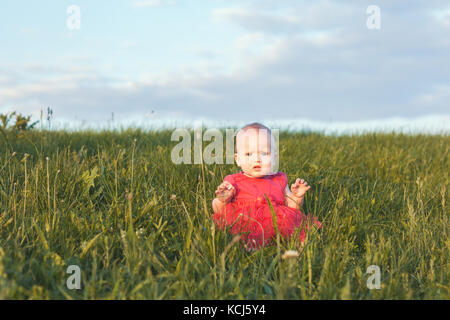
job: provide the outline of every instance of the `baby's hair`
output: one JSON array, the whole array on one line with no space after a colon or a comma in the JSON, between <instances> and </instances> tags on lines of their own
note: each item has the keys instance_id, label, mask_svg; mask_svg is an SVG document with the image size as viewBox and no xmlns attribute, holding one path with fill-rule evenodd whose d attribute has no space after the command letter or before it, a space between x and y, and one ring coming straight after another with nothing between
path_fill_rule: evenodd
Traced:
<instances>
[{"instance_id":1,"label":"baby's hair","mask_svg":"<svg viewBox=\"0 0 450 320\"><path fill-rule=\"evenodd\" d=\"M247 131L249 129L263 129L267 130L267 131L271 136L271 129L268 127L260 123L256 122L250 124L248 124L241 128L238 132L238 133L242 131Z\"/></svg>"},{"instance_id":2,"label":"baby's hair","mask_svg":"<svg viewBox=\"0 0 450 320\"><path fill-rule=\"evenodd\" d=\"M274 142L272 132L270 128L262 124L257 122L253 122L253 123L248 124L243 127L240 129L238 131L235 136L236 140L235 142L236 144L236 152L237 150L237 138L240 133L244 133L249 130L252 129L262 130L261 129L266 130L269 138L270 136L271 145L273 148L273 144Z\"/></svg>"}]
</instances>

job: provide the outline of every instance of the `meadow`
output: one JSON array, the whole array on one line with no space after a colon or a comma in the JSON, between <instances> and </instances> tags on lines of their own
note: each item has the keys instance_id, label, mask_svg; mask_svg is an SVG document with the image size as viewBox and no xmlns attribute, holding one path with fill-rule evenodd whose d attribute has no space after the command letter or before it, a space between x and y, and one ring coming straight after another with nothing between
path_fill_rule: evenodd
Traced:
<instances>
[{"instance_id":1,"label":"meadow","mask_svg":"<svg viewBox=\"0 0 450 320\"><path fill-rule=\"evenodd\" d=\"M171 162L171 150L177 143L170 140L171 130L149 131L129 129L117 131L79 132L32 130L15 139L0 140L0 299L450 299L448 216L449 157L450 137L446 135L371 134L331 136L310 132L296 133L280 132L280 170L286 173L291 184L297 177L305 178L312 187L306 197L303 210L318 217L323 225L322 230L310 232L302 251L296 238L289 240L280 238L280 245L249 253L231 236L215 227L211 219L214 191L225 175L239 171L236 165L177 165ZM66 284L69 265L79 266L81 273L81 289L69 289ZM372 265L380 266L380 289L369 289L367 268ZM298 250L298 257L282 259L285 250Z\"/></svg>"}]
</instances>

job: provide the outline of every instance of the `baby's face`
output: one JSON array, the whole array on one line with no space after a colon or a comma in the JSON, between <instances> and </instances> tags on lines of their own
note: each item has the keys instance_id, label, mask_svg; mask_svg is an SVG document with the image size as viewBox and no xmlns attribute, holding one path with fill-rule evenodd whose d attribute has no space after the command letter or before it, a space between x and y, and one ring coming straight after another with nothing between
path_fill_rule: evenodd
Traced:
<instances>
[{"instance_id":1,"label":"baby's face","mask_svg":"<svg viewBox=\"0 0 450 320\"><path fill-rule=\"evenodd\" d=\"M264 129L260 129L250 128L243 132L239 132L236 139L236 144L237 152L235 157L237 164L248 177L259 178L268 175L272 173L272 163L271 140L270 133Z\"/></svg>"}]
</instances>

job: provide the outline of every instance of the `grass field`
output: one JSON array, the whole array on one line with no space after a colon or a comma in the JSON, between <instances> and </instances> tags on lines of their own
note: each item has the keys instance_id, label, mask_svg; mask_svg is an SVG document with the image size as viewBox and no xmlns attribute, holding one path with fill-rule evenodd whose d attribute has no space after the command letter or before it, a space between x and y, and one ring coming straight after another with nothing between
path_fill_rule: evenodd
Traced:
<instances>
[{"instance_id":1,"label":"grass field","mask_svg":"<svg viewBox=\"0 0 450 320\"><path fill-rule=\"evenodd\" d=\"M120 132L99 132L29 131L19 139L0 142L0 298L5 299L450 299L448 217L450 136L375 134L336 137L312 133L280 133L280 170L287 173L290 184L297 176L306 179L312 186L305 200L304 211L315 215L323 222L323 230L310 234L298 258L281 259L286 250L298 248L296 241L281 241L281 245L250 253L232 241L232 237L214 228L211 219L211 202L216 188L226 174L238 172L236 165L176 165L171 162L171 150L178 143L170 141L171 131L150 132L129 130ZM69 290L66 285L68 265L78 265L81 271L81 289ZM370 275L366 271L371 264L381 268L381 288L369 290L366 283Z\"/></svg>"}]
</instances>

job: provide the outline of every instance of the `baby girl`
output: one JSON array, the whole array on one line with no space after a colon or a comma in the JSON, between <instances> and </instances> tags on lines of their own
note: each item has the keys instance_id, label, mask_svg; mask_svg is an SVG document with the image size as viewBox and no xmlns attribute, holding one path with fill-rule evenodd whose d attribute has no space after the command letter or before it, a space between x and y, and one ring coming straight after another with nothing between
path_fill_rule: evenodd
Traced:
<instances>
[{"instance_id":1,"label":"baby girl","mask_svg":"<svg viewBox=\"0 0 450 320\"><path fill-rule=\"evenodd\" d=\"M268 245L273 240L275 233L272 214L266 196L270 201L276 214L278 230L283 236L288 237L292 235L296 229L300 229L299 242L303 243L306 234L303 227L310 228L311 222L319 228L322 224L315 218L309 219L299 210L302 206L305 194L310 188L307 182L298 178L289 190L286 173L280 172L273 172L275 143L270 128L258 123L252 123L242 128L236 135L236 148L235 159L238 166L243 170L239 173L232 174L225 177L224 182L220 184L215 192L216 196L212 204L214 212L213 219L220 228L229 227L232 234L242 234L248 248L255 249Z\"/></svg>"}]
</instances>

